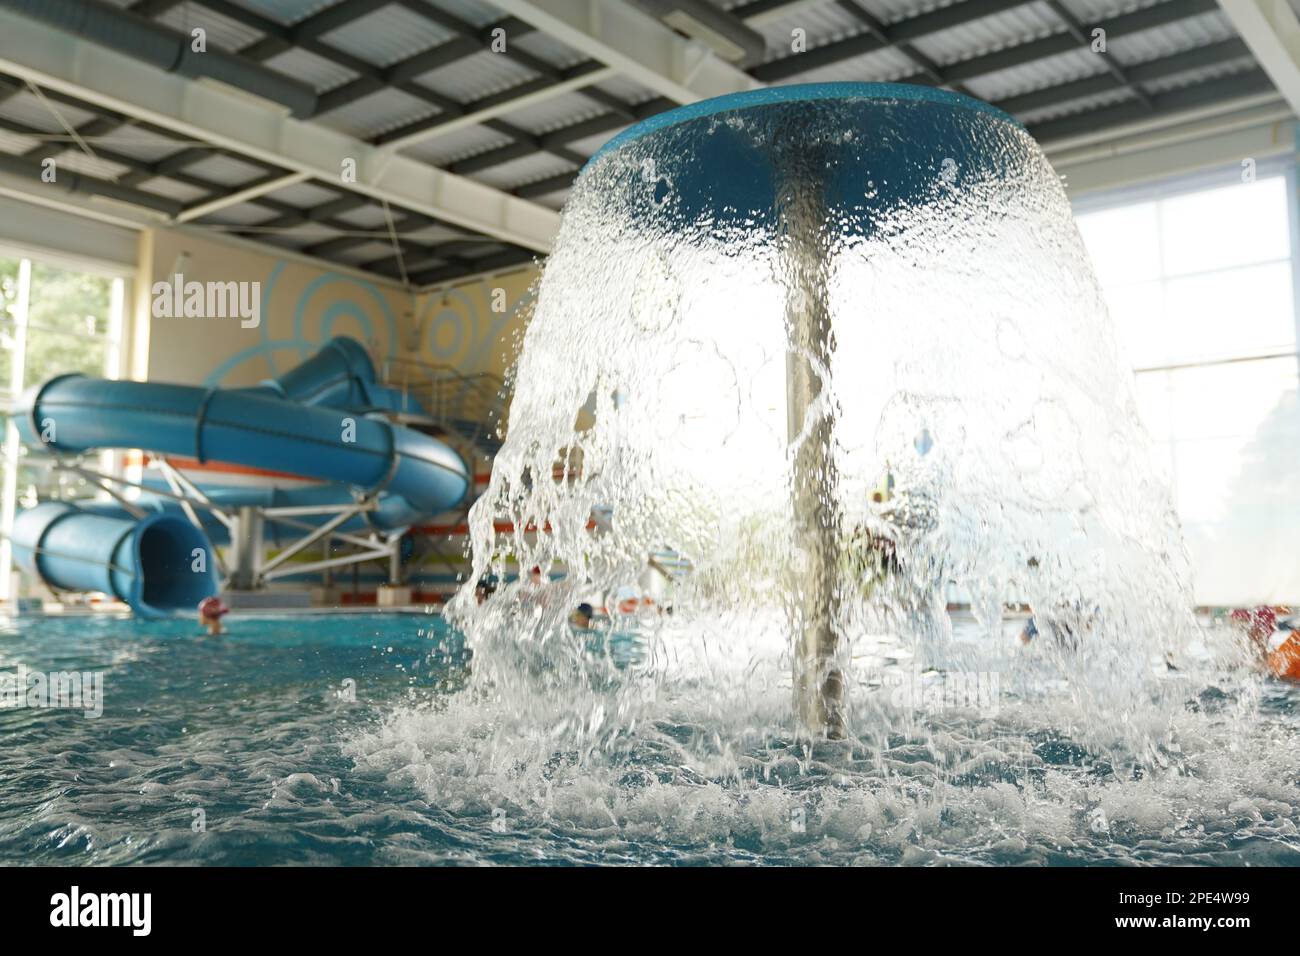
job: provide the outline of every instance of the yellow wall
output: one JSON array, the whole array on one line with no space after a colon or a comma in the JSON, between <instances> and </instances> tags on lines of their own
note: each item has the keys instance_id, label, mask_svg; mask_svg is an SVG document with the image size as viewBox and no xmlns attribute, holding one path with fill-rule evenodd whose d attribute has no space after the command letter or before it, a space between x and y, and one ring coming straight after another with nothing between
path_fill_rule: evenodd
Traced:
<instances>
[{"instance_id":1,"label":"yellow wall","mask_svg":"<svg viewBox=\"0 0 1300 956\"><path fill-rule=\"evenodd\" d=\"M418 297L416 310L417 348L410 354L421 362L437 365L450 365L465 373L487 372L502 377L513 362L520 337L531 310L537 270L530 266L517 271L457 285Z\"/></svg>"},{"instance_id":2,"label":"yellow wall","mask_svg":"<svg viewBox=\"0 0 1300 956\"><path fill-rule=\"evenodd\" d=\"M401 356L409 343L414 305L412 297L396 288L220 241L212 241L177 231L155 230L150 244L142 244L144 292L137 307L136 321L148 322L148 357L146 374L149 380L227 386L247 386L287 370L333 335L348 335L363 341L378 360ZM260 282L261 320L257 328L244 328L237 317L215 318L154 317L149 310L154 282L168 281L179 264L186 282Z\"/></svg>"},{"instance_id":3,"label":"yellow wall","mask_svg":"<svg viewBox=\"0 0 1300 956\"><path fill-rule=\"evenodd\" d=\"M465 373L487 372L502 377L513 358L531 306L536 270L529 266L514 272L413 296L395 287L226 242L158 228L141 243L141 279L136 304L136 351L148 359L132 362L135 374L152 380L233 387L250 385L287 370L333 335L349 335L365 343L377 361L411 359L432 365L450 366ZM260 282L262 308L259 328L243 328L238 318L153 317L150 307L155 283L169 280L179 264L186 282Z\"/></svg>"}]
</instances>

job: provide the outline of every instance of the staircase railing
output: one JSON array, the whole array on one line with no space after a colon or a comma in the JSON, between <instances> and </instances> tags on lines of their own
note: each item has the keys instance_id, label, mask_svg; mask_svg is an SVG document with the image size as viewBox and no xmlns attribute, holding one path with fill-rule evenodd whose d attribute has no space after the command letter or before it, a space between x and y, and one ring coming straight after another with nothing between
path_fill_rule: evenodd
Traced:
<instances>
[{"instance_id":1,"label":"staircase railing","mask_svg":"<svg viewBox=\"0 0 1300 956\"><path fill-rule=\"evenodd\" d=\"M508 391L501 377L486 372L464 373L449 365L423 362L415 359L394 358L382 362L380 376L383 384L418 402L436 423L481 447L493 450L498 443L496 433L505 413L508 402Z\"/></svg>"}]
</instances>

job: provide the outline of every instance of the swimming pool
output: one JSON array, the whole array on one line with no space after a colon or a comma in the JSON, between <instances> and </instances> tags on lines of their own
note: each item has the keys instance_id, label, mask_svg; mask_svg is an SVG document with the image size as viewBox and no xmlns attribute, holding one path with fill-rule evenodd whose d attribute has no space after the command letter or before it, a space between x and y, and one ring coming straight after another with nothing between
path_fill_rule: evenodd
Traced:
<instances>
[{"instance_id":1,"label":"swimming pool","mask_svg":"<svg viewBox=\"0 0 1300 956\"><path fill-rule=\"evenodd\" d=\"M102 715L87 717L86 708L11 707L0 711L0 862L41 864L830 863L1300 863L1299 691L1270 683L1246 735L1214 716L1235 691L1227 686L1189 691L1188 720L1176 749L1186 759L1161 774L1122 772L1051 726L1027 723L1021 710L998 716L940 715L888 734L882 760L852 743L822 745L808 754L749 714L712 720L666 708L660 718L618 736L619 744L599 753L531 752L486 702L458 693L473 659L436 615L359 615L235 617L223 639L200 638L191 622L146 622L109 616L0 619L0 671L76 672L102 676ZM773 714L789 699L777 693Z\"/></svg>"}]
</instances>

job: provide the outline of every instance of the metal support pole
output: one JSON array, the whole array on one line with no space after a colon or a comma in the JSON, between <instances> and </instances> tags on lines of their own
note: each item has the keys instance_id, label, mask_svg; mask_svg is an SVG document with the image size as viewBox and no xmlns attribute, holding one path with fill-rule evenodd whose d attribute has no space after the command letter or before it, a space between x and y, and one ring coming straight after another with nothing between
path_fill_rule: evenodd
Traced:
<instances>
[{"instance_id":1,"label":"metal support pole","mask_svg":"<svg viewBox=\"0 0 1300 956\"><path fill-rule=\"evenodd\" d=\"M791 490L796 552L804 554L805 562L797 572L788 613L793 639L793 675L795 717L811 736L839 739L846 734L844 706L845 681L838 657L838 538L840 527L836 472L832 449L834 412L822 391L827 388L833 342L828 291L831 229L824 200L824 179L828 172L825 156L807 133L809 118L805 115L775 136L773 158L777 172L782 274L786 295L786 319L789 347L787 362L787 436L795 448L791 478ZM816 420L807 417L821 399Z\"/></svg>"},{"instance_id":2,"label":"metal support pole","mask_svg":"<svg viewBox=\"0 0 1300 956\"><path fill-rule=\"evenodd\" d=\"M388 543L390 548L389 561L389 585L398 586L402 584L402 575L400 551L401 535L394 535Z\"/></svg>"},{"instance_id":3,"label":"metal support pole","mask_svg":"<svg viewBox=\"0 0 1300 956\"><path fill-rule=\"evenodd\" d=\"M263 518L259 509L251 506L240 506L231 539L235 552L235 557L231 584L232 588L239 590L251 590L259 584L261 570L261 560L263 552Z\"/></svg>"}]
</instances>

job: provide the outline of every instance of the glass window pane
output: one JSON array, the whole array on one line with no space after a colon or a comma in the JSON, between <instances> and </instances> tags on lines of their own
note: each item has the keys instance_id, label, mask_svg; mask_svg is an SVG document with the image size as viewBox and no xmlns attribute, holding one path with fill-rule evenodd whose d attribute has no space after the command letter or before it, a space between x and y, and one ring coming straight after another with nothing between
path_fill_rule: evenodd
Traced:
<instances>
[{"instance_id":1,"label":"glass window pane","mask_svg":"<svg viewBox=\"0 0 1300 956\"><path fill-rule=\"evenodd\" d=\"M98 376L104 374L108 352L106 335L109 328L112 278L74 272L33 262L25 379L28 385L41 383L55 374L77 372Z\"/></svg>"},{"instance_id":2,"label":"glass window pane","mask_svg":"<svg viewBox=\"0 0 1300 956\"><path fill-rule=\"evenodd\" d=\"M1295 349L1296 331L1290 263L1285 261L1266 265L1218 271L1167 280L1164 305L1165 325L1169 329L1168 362L1177 363L1269 353Z\"/></svg>"},{"instance_id":3,"label":"glass window pane","mask_svg":"<svg viewBox=\"0 0 1300 956\"><path fill-rule=\"evenodd\" d=\"M1164 270L1167 276L1201 272L1266 261L1286 259L1289 255L1289 225L1284 176L1273 176L1248 184L1236 183L1225 187L1172 197L1160 203L1161 231Z\"/></svg>"},{"instance_id":4,"label":"glass window pane","mask_svg":"<svg viewBox=\"0 0 1300 956\"><path fill-rule=\"evenodd\" d=\"M1085 214L1078 217L1076 221L1100 283L1105 286L1157 278L1161 275L1158 219L1155 202L1145 202Z\"/></svg>"},{"instance_id":5,"label":"glass window pane","mask_svg":"<svg viewBox=\"0 0 1300 956\"><path fill-rule=\"evenodd\" d=\"M1252 435L1297 384L1297 364L1295 358L1280 358L1181 370L1169 373L1172 436L1174 440L1231 438Z\"/></svg>"}]
</instances>

